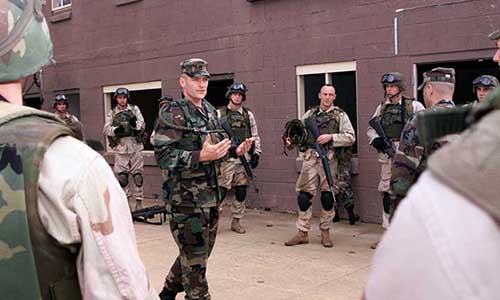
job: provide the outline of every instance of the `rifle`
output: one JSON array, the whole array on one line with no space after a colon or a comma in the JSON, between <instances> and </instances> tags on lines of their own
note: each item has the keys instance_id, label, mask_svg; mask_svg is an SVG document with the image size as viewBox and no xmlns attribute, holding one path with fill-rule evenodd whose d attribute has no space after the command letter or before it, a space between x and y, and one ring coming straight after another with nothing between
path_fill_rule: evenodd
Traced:
<instances>
[{"instance_id":1,"label":"rifle","mask_svg":"<svg viewBox=\"0 0 500 300\"><path fill-rule=\"evenodd\" d=\"M310 130L312 134L315 141L314 143L316 154L320 157L326 177L330 191L333 197L334 205L337 208L337 201L335 195L335 191L333 178L329 164L329 160L327 155L327 151L324 146L319 144L317 141L317 139L320 135L317 122L315 118L311 118L306 121L306 125Z\"/></svg>"},{"instance_id":2,"label":"rifle","mask_svg":"<svg viewBox=\"0 0 500 300\"><path fill-rule=\"evenodd\" d=\"M259 190L255 184L254 180L255 180L252 170L244 154L238 157L243 166L246 174L249 179L250 183L254 187L254 191L258 194ZM238 146L242 141L238 138L240 137L235 136L233 131L227 120L223 120L221 123L222 128L225 130L231 140L235 142L236 146Z\"/></svg>"},{"instance_id":3,"label":"rifle","mask_svg":"<svg viewBox=\"0 0 500 300\"><path fill-rule=\"evenodd\" d=\"M152 206L137 210L132 212L132 217L134 222L135 221L151 224L159 225L163 224L166 220L166 212L167 214L166 207L163 205L154 205L156 206ZM160 221L156 222L157 221L151 221L147 220L150 219L154 218L158 213L160 216Z\"/></svg>"},{"instance_id":4,"label":"rifle","mask_svg":"<svg viewBox=\"0 0 500 300\"><path fill-rule=\"evenodd\" d=\"M382 126L380 116L376 116L369 121L369 125L373 128L382 140L384 144L384 148L383 152L390 158L392 159L394 156L396 151L395 150L395 146L391 139L388 138L384 131Z\"/></svg>"}]
</instances>

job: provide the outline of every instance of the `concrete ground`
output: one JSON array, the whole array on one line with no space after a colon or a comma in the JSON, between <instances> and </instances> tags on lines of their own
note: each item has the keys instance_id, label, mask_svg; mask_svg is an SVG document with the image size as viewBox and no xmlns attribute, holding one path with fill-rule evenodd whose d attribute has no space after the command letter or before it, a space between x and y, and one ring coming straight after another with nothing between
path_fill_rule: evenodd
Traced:
<instances>
[{"instance_id":1,"label":"concrete ground","mask_svg":"<svg viewBox=\"0 0 500 300\"><path fill-rule=\"evenodd\" d=\"M333 225L332 235L334 244L334 248L325 248L321 246L318 226L319 220L315 217L310 235L310 244L286 248L282 243L296 232L295 223L297 215L248 209L242 223L248 233L241 235L230 231L230 209L226 208L221 216L215 249L209 260L207 275L213 300L235 299L246 300L264 299L269 300L301 300L305 299L352 300L360 298L368 274L373 251L368 247L379 238L382 232L381 225L363 223L351 226L345 221ZM178 251L167 224L159 225L150 225L136 222L135 227L140 254L146 266L150 280L158 292L163 286L164 278L177 255ZM185 299L180 294L176 299Z\"/></svg>"}]
</instances>

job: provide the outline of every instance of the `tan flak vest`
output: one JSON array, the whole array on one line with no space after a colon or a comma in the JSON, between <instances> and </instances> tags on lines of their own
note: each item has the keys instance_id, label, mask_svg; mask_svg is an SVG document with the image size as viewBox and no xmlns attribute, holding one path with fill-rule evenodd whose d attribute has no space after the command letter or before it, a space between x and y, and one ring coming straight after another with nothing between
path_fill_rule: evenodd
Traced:
<instances>
[{"instance_id":1,"label":"tan flak vest","mask_svg":"<svg viewBox=\"0 0 500 300\"><path fill-rule=\"evenodd\" d=\"M497 109L490 112L486 115L477 123L460 135L458 139L439 150L432 155L429 161L428 167L431 172L452 189L459 193L479 207L492 217L500 227L500 110Z\"/></svg>"},{"instance_id":2,"label":"tan flak vest","mask_svg":"<svg viewBox=\"0 0 500 300\"><path fill-rule=\"evenodd\" d=\"M38 209L38 181L41 163L44 155L49 146L58 138L62 136L71 135L71 130L52 114L0 101L0 299L47 300L63 299L68 300L81 299L76 269L76 263L77 253L72 253L66 248L62 247L47 232L40 219Z\"/></svg>"}]
</instances>

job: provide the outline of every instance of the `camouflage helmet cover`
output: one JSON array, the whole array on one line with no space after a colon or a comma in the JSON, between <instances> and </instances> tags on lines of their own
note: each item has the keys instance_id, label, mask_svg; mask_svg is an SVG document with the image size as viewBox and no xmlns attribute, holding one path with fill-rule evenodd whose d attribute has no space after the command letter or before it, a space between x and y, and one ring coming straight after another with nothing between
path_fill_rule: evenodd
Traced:
<instances>
[{"instance_id":1,"label":"camouflage helmet cover","mask_svg":"<svg viewBox=\"0 0 500 300\"><path fill-rule=\"evenodd\" d=\"M391 72L383 74L383 75L381 79L381 83L384 89L387 84L392 84L398 86L403 92L406 88L406 82L405 78L403 74L398 72Z\"/></svg>"},{"instance_id":2,"label":"camouflage helmet cover","mask_svg":"<svg viewBox=\"0 0 500 300\"><path fill-rule=\"evenodd\" d=\"M228 89L228 90L226 93L226 98L230 99L229 98L232 93L238 93L242 95L243 96L243 100L246 100L246 93L248 90L245 84L241 83L233 83Z\"/></svg>"},{"instance_id":3,"label":"camouflage helmet cover","mask_svg":"<svg viewBox=\"0 0 500 300\"><path fill-rule=\"evenodd\" d=\"M33 74L52 61L53 50L48 27L42 13L42 5L46 2L42 0L2 0L0 3L0 82L7 82L17 80Z\"/></svg>"},{"instance_id":4,"label":"camouflage helmet cover","mask_svg":"<svg viewBox=\"0 0 500 300\"><path fill-rule=\"evenodd\" d=\"M479 86L490 87L492 88L497 86L500 84L498 79L494 76L490 75L481 75L477 77L472 81L473 87L473 93L476 93L477 89Z\"/></svg>"}]
</instances>

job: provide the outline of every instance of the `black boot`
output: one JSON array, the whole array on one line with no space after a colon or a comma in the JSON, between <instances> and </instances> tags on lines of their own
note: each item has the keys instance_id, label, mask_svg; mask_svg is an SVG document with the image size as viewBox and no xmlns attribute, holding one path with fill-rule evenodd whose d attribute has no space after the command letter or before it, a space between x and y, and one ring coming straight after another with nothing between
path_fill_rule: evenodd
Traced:
<instances>
[{"instance_id":1,"label":"black boot","mask_svg":"<svg viewBox=\"0 0 500 300\"><path fill-rule=\"evenodd\" d=\"M339 212L337 207L335 207L335 215L333 219L332 220L333 223L339 222L340 220Z\"/></svg>"},{"instance_id":2,"label":"black boot","mask_svg":"<svg viewBox=\"0 0 500 300\"><path fill-rule=\"evenodd\" d=\"M175 300L176 295L177 293L170 291L164 287L163 288L161 292L160 292L159 296L161 300Z\"/></svg>"},{"instance_id":3,"label":"black boot","mask_svg":"<svg viewBox=\"0 0 500 300\"><path fill-rule=\"evenodd\" d=\"M353 210L353 207L355 206L348 206L350 207L346 207L347 215L348 213L349 223L351 225L355 225L356 222L359 221L360 218L359 215L355 214Z\"/></svg>"}]
</instances>

